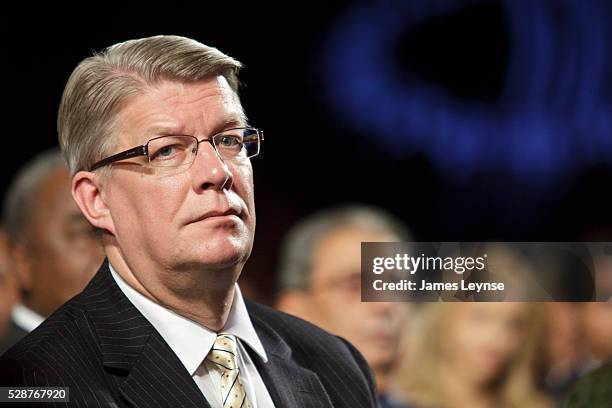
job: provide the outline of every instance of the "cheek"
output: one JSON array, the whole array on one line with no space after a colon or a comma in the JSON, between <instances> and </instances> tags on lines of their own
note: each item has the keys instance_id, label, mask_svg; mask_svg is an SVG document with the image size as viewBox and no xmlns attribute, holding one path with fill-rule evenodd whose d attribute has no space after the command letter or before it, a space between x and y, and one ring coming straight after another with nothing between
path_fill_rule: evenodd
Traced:
<instances>
[{"instance_id":1,"label":"cheek","mask_svg":"<svg viewBox=\"0 0 612 408\"><path fill-rule=\"evenodd\" d=\"M131 233L138 230L156 231L165 226L170 226L185 200L189 185L178 176L153 178L144 176L130 182L117 183L118 187L112 191L109 205L118 233L128 227Z\"/></svg>"},{"instance_id":2,"label":"cheek","mask_svg":"<svg viewBox=\"0 0 612 408\"><path fill-rule=\"evenodd\" d=\"M347 302L343 297L329 293L320 303L322 306L320 312L323 318L327 320L341 335L349 337L354 341L358 340L361 336L360 335L363 331L361 319L362 319L360 304L355 302Z\"/></svg>"},{"instance_id":3,"label":"cheek","mask_svg":"<svg viewBox=\"0 0 612 408\"><path fill-rule=\"evenodd\" d=\"M474 358L478 355L483 345L483 339L486 338L486 328L481 324L476 324L468 319L464 319L466 320L454 322L449 338L446 342L450 344L450 353L461 360L470 360Z\"/></svg>"},{"instance_id":4,"label":"cheek","mask_svg":"<svg viewBox=\"0 0 612 408\"><path fill-rule=\"evenodd\" d=\"M252 167L249 162L248 164L234 166L231 170L234 178L232 188L245 204L250 216L250 222L254 228L255 222L255 217L254 191Z\"/></svg>"},{"instance_id":5,"label":"cheek","mask_svg":"<svg viewBox=\"0 0 612 408\"><path fill-rule=\"evenodd\" d=\"M311 312L315 315L317 320L324 322L328 325L337 325L341 322L338 316L338 305L336 297L332 293L320 291L316 293L312 296L308 306Z\"/></svg>"},{"instance_id":6,"label":"cheek","mask_svg":"<svg viewBox=\"0 0 612 408\"><path fill-rule=\"evenodd\" d=\"M241 191L245 194L249 194L252 198L253 192L253 173L252 166L249 160L241 163L233 163L230 169L234 179L234 185Z\"/></svg>"}]
</instances>

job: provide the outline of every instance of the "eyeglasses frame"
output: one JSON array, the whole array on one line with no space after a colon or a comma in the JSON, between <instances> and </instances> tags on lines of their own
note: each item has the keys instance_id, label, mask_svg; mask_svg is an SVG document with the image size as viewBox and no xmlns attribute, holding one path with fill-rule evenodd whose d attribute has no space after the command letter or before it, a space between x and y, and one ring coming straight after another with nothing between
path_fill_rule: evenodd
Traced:
<instances>
[{"instance_id":1,"label":"eyeglasses frame","mask_svg":"<svg viewBox=\"0 0 612 408\"><path fill-rule=\"evenodd\" d=\"M194 138L197 142L196 149L196 154L200 143L206 141L210 143L218 154L220 154L213 142L214 137L229 131L241 129L246 130L251 130L255 131L258 137L258 143L264 140L264 136L263 131L257 128L249 127L236 127L234 128L226 129L207 138L199 140L193 135L175 135L171 134L159 136L148 140L144 145L137 146L112 155L95 163L91 166L89 171L93 172L97 169L116 162L119 161L141 156L148 156L148 146L151 141L165 137L178 136L186 136ZM261 150L259 145L257 153L251 156L247 156L248 158L257 156Z\"/></svg>"}]
</instances>

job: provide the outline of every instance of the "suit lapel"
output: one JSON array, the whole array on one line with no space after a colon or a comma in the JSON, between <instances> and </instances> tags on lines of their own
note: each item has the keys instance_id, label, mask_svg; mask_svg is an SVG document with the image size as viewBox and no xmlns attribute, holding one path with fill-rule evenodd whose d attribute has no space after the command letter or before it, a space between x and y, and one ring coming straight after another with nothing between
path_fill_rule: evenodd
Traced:
<instances>
[{"instance_id":1,"label":"suit lapel","mask_svg":"<svg viewBox=\"0 0 612 408\"><path fill-rule=\"evenodd\" d=\"M258 316L253 308L249 308L249 313L254 326L268 357L268 361L264 362L256 353L250 353L261 377L274 403L277 408L290 408L294 407L315 408L333 407L328 395L316 373L297 364L292 357L292 350L282 338L263 319Z\"/></svg>"},{"instance_id":2,"label":"suit lapel","mask_svg":"<svg viewBox=\"0 0 612 408\"><path fill-rule=\"evenodd\" d=\"M155 406L166 407L210 407L202 393L184 367L175 355L168 353L169 347L158 334L149 336L149 340L144 347L140 357L133 366L124 382L119 385L120 390L125 398L136 407L151 407Z\"/></svg>"},{"instance_id":3,"label":"suit lapel","mask_svg":"<svg viewBox=\"0 0 612 408\"><path fill-rule=\"evenodd\" d=\"M210 407L200 390L182 364L161 336L123 294L112 277L106 260L84 293L83 301L99 341L99 350L105 370L109 375L108 379L113 382L121 396L134 407L176 406L181 407Z\"/></svg>"}]
</instances>

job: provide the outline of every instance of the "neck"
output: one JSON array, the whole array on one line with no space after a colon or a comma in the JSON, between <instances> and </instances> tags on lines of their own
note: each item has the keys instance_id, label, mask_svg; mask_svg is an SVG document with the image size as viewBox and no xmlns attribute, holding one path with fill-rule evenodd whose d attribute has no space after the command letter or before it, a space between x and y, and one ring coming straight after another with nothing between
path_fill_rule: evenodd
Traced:
<instances>
[{"instance_id":1,"label":"neck","mask_svg":"<svg viewBox=\"0 0 612 408\"><path fill-rule=\"evenodd\" d=\"M106 246L105 251L109 261L115 270L127 284L144 296L168 309L180 315L196 322L216 332L220 331L225 325L232 305L236 281L239 275L239 270L234 267L229 270L207 270L203 268L183 269L179 271L164 268L145 261L131 260L129 266L119 248L115 246Z\"/></svg>"}]
</instances>

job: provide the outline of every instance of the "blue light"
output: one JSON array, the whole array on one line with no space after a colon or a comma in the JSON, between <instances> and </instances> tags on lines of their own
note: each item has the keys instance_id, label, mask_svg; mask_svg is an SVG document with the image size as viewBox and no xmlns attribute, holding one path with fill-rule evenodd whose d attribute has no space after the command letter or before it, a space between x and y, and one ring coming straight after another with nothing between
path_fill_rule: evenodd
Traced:
<instances>
[{"instance_id":1,"label":"blue light","mask_svg":"<svg viewBox=\"0 0 612 408\"><path fill-rule=\"evenodd\" d=\"M472 174L494 170L505 171L526 182L549 182L580 166L601 160L610 161L612 154L610 102L612 94L607 38L612 33L606 29L605 20L612 10L609 4L599 1L521 1L507 0L499 3L507 17L510 43L508 71L501 97L494 105L467 101L454 96L442 88L400 72L393 53L402 30L419 25L434 16L450 13L481 2L465 0L415 0L408 2L381 1L351 6L331 30L323 59L324 75L328 99L338 115L364 134L373 136L392 154L399 156L415 152L427 154L438 168L453 178L458 171Z\"/></svg>"}]
</instances>

